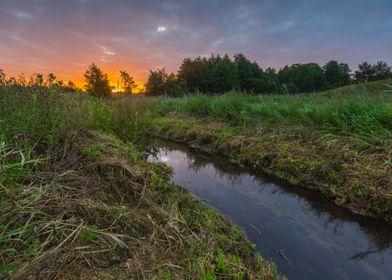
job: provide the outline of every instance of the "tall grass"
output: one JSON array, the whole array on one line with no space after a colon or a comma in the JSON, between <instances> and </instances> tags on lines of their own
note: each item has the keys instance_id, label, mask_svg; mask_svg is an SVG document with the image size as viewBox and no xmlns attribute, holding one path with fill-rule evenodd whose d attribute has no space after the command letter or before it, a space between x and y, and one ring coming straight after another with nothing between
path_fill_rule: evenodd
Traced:
<instances>
[{"instance_id":1,"label":"tall grass","mask_svg":"<svg viewBox=\"0 0 392 280\"><path fill-rule=\"evenodd\" d=\"M166 115L173 112L198 118L223 121L236 125L240 124L277 126L290 125L311 127L323 133L327 133L343 135L353 135L368 138L380 144L388 144L392 136L392 101L391 94L383 93L373 95L361 94L346 94L332 97L324 95L306 94L291 96L274 95L270 96L251 96L236 92L232 92L221 96L213 96L197 95L189 96L179 99L158 99L150 101L154 112L159 115Z\"/></svg>"},{"instance_id":2,"label":"tall grass","mask_svg":"<svg viewBox=\"0 0 392 280\"><path fill-rule=\"evenodd\" d=\"M82 95L52 93L44 91L36 92L13 88L0 89L0 279L65 279L86 278L109 279L114 277L123 279L148 278L170 279L174 277L198 279L208 271L218 275L221 271L214 271L215 252L221 252L220 265L225 266L232 275L242 275L246 271L252 279L279 279L275 266L256 257L244 234L213 211L205 208L190 195L171 187L163 178L163 167L159 165L148 165L139 159L145 154L135 148L134 142L126 143L111 135L115 134L128 140L140 140L148 128L147 110L150 104L138 99L104 100ZM205 235L209 237L208 243L204 239ZM133 260L137 260L137 265L133 266Z\"/></svg>"},{"instance_id":3,"label":"tall grass","mask_svg":"<svg viewBox=\"0 0 392 280\"><path fill-rule=\"evenodd\" d=\"M87 95L75 94L65 94L42 91L38 92L22 90L10 87L0 90L0 139L6 139L15 143L20 138L20 143L26 143L24 137L28 136L28 143L33 144L33 142L39 140L40 144L45 143L47 148L56 146L56 142L64 138L65 134L69 134L81 128L93 129L117 134L132 140L143 135L139 132L145 128L141 124L148 123L144 121L145 115L141 102L125 99L120 102L116 100L107 100L94 98Z\"/></svg>"}]
</instances>

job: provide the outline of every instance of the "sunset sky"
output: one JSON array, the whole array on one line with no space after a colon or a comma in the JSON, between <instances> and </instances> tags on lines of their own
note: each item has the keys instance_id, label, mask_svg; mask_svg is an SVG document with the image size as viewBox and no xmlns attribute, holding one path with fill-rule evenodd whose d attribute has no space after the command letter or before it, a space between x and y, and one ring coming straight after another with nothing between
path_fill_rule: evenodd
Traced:
<instances>
[{"instance_id":1,"label":"sunset sky","mask_svg":"<svg viewBox=\"0 0 392 280\"><path fill-rule=\"evenodd\" d=\"M90 63L95 62L108 74L114 84L119 70L128 70L140 85L145 82L149 70L164 67L170 72L176 71L183 58L227 53L231 55L241 52L264 67L270 66L278 68L286 64L313 62L323 64L331 59L347 62L354 70L361 61L374 62L381 59L392 65L392 0L291 0L241 1L221 0L180 1L168 0L164 1L82 0L0 0L0 66L9 76L23 72L28 76L34 72L47 73L52 72L65 81L72 80L81 86L83 79L83 72Z\"/></svg>"}]
</instances>

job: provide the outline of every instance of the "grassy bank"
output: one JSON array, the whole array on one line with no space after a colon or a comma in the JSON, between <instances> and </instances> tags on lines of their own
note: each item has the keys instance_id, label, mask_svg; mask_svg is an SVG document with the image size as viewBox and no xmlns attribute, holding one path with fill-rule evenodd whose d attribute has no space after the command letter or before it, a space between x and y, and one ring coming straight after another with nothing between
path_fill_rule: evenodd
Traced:
<instances>
[{"instance_id":1,"label":"grassy bank","mask_svg":"<svg viewBox=\"0 0 392 280\"><path fill-rule=\"evenodd\" d=\"M215 212L203 206L188 193L168 183L164 178L168 171L165 166L146 163L144 150L139 143L148 129L146 110L152 106L142 100L124 101L105 101L78 95L60 95L53 92L31 92L20 89L2 89L0 96L0 278L21 279L226 279L279 279L274 265L263 260L258 256L242 231Z\"/></svg>"},{"instance_id":2,"label":"grassy bank","mask_svg":"<svg viewBox=\"0 0 392 280\"><path fill-rule=\"evenodd\" d=\"M392 223L392 94L382 90L390 80L362 85L357 85L319 94L306 94L294 96L249 96L238 93L231 93L221 96L194 96L178 99L157 99L148 101L151 113L152 126L151 133L195 146L214 153L220 153L257 169L263 170L287 181L296 186L304 186L318 190L337 204L346 207L359 214L380 218Z\"/></svg>"}]
</instances>

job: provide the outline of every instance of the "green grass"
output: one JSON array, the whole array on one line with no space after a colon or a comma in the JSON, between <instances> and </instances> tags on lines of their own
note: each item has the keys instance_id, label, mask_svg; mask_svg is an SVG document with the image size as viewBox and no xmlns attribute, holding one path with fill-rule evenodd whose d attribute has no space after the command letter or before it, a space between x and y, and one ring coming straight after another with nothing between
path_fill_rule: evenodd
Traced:
<instances>
[{"instance_id":1,"label":"green grass","mask_svg":"<svg viewBox=\"0 0 392 280\"><path fill-rule=\"evenodd\" d=\"M94 277L103 279L156 278L166 279L189 276L198 279L279 279L275 266L257 257L243 232L228 222L217 213L204 207L190 195L166 182L163 174L169 171L164 166L146 163L144 152L145 139L150 135L163 136L194 145L214 153L220 153L252 167L266 171L295 185L315 187L332 200L358 213L392 221L392 162L391 157L392 115L391 94L383 81L361 85L355 85L323 93L288 96L251 96L234 92L219 96L195 95L177 99L157 98L125 98L105 100L78 94L60 94L43 91L33 92L26 89L4 88L0 90L0 276L23 279L28 275L69 279Z\"/></svg>"},{"instance_id":2,"label":"green grass","mask_svg":"<svg viewBox=\"0 0 392 280\"><path fill-rule=\"evenodd\" d=\"M244 94L234 92L221 96L194 95L178 99L156 99L152 101L153 110L157 115L162 116L175 112L181 115L226 122L235 125L294 126L303 126L310 127L324 134L345 135L354 136L359 138L369 145L380 145L387 146L391 144L392 134L392 98L390 93L365 94L361 93L352 93L331 97L327 95L306 94L291 96L251 96Z\"/></svg>"},{"instance_id":3,"label":"green grass","mask_svg":"<svg viewBox=\"0 0 392 280\"><path fill-rule=\"evenodd\" d=\"M187 278L200 279L207 275L212 279L280 279L274 265L260 258L256 253L243 232L214 211L205 207L191 195L164 180L167 166L146 163L143 147L143 140L150 128L147 109L148 104L139 99L102 100L83 95L63 94L42 91L32 92L25 89L6 88L0 90L0 278L4 279L92 279L164 279Z\"/></svg>"},{"instance_id":4,"label":"green grass","mask_svg":"<svg viewBox=\"0 0 392 280\"><path fill-rule=\"evenodd\" d=\"M176 99L158 98L146 101L150 105L151 134L186 143L212 153L220 153L249 166L272 174L294 185L315 188L337 204L346 207L359 214L380 218L392 223L392 93L387 85L392 81L379 81L361 85L354 85L322 93L296 95L292 96L273 95L265 96L250 96L242 93L232 92L219 96L194 95Z\"/></svg>"}]
</instances>

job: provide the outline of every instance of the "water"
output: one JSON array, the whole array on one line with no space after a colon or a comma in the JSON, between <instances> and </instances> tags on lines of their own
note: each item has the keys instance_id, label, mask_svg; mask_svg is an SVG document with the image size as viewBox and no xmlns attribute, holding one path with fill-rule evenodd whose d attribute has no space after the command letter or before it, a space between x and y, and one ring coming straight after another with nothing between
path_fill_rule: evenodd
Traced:
<instances>
[{"instance_id":1,"label":"water","mask_svg":"<svg viewBox=\"0 0 392 280\"><path fill-rule=\"evenodd\" d=\"M329 202L312 192L283 184L265 175L250 171L232 164L225 158L207 155L174 143L158 141L159 152L156 158L150 156L149 160L163 162L172 167L174 172L174 181L188 190L209 206L217 209L245 230L250 239L264 258L273 260L278 265L278 270L290 279L392 279L392 227L387 224L358 216Z\"/></svg>"}]
</instances>

